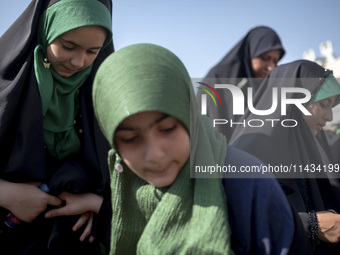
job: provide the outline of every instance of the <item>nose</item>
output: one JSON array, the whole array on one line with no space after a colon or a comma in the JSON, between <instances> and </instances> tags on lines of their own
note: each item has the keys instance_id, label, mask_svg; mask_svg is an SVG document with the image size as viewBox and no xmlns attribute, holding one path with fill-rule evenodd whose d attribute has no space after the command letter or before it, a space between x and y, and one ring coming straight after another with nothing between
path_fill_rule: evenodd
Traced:
<instances>
[{"instance_id":1,"label":"nose","mask_svg":"<svg viewBox=\"0 0 340 255\"><path fill-rule=\"evenodd\" d=\"M165 154L163 147L160 140L156 138L148 138L146 143L145 146L145 160L149 162L153 162L158 163L158 160L162 159Z\"/></svg>"},{"instance_id":2,"label":"nose","mask_svg":"<svg viewBox=\"0 0 340 255\"><path fill-rule=\"evenodd\" d=\"M326 121L332 121L333 119L333 113L332 109L329 109L326 113L324 117Z\"/></svg>"},{"instance_id":3,"label":"nose","mask_svg":"<svg viewBox=\"0 0 340 255\"><path fill-rule=\"evenodd\" d=\"M270 73L276 66L276 64L272 62L269 63L267 68Z\"/></svg>"},{"instance_id":4,"label":"nose","mask_svg":"<svg viewBox=\"0 0 340 255\"><path fill-rule=\"evenodd\" d=\"M85 66L85 62L86 56L84 53L78 53L76 54L72 57L70 63L71 61L72 66L79 69L79 68L83 68Z\"/></svg>"}]
</instances>

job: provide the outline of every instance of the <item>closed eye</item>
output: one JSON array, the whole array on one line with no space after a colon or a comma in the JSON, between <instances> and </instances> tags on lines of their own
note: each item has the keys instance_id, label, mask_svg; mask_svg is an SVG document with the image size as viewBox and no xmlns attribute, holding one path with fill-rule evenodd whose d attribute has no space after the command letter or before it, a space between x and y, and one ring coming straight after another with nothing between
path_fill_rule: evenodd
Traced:
<instances>
[{"instance_id":1,"label":"closed eye","mask_svg":"<svg viewBox=\"0 0 340 255\"><path fill-rule=\"evenodd\" d=\"M74 49L74 47L69 47L65 45L62 45L63 49L70 51Z\"/></svg>"},{"instance_id":2,"label":"closed eye","mask_svg":"<svg viewBox=\"0 0 340 255\"><path fill-rule=\"evenodd\" d=\"M97 55L99 52L99 50L96 51L92 50L88 50L89 55L90 54Z\"/></svg>"},{"instance_id":3,"label":"closed eye","mask_svg":"<svg viewBox=\"0 0 340 255\"><path fill-rule=\"evenodd\" d=\"M161 131L165 133L170 133L176 129L177 127L176 123L175 125L169 128L162 129Z\"/></svg>"},{"instance_id":4,"label":"closed eye","mask_svg":"<svg viewBox=\"0 0 340 255\"><path fill-rule=\"evenodd\" d=\"M261 59L264 61L269 61L271 59L267 56L261 56Z\"/></svg>"},{"instance_id":5,"label":"closed eye","mask_svg":"<svg viewBox=\"0 0 340 255\"><path fill-rule=\"evenodd\" d=\"M332 106L332 101L328 98L324 100L321 100L319 103L322 108L324 108Z\"/></svg>"},{"instance_id":6,"label":"closed eye","mask_svg":"<svg viewBox=\"0 0 340 255\"><path fill-rule=\"evenodd\" d=\"M136 141L137 141L138 137L139 136L133 136L135 137L127 138L123 138L119 139L122 140L120 141L126 144L133 143Z\"/></svg>"}]
</instances>

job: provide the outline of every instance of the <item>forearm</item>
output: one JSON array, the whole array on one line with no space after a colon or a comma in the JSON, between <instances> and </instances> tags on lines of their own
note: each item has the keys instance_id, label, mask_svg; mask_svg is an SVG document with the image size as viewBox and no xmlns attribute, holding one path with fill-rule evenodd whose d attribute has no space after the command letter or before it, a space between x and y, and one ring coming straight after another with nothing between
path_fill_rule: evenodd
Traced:
<instances>
[{"instance_id":1,"label":"forearm","mask_svg":"<svg viewBox=\"0 0 340 255\"><path fill-rule=\"evenodd\" d=\"M11 191L13 185L9 182L6 181L2 179L0 179L0 207L6 208L6 210L9 206L10 197Z\"/></svg>"}]
</instances>

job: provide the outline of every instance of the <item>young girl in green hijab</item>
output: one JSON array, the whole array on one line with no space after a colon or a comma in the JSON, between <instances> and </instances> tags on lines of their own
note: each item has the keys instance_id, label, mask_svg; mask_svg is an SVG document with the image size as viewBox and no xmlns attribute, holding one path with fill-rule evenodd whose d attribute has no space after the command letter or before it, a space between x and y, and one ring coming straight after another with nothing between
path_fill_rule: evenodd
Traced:
<instances>
[{"instance_id":1,"label":"young girl in green hijab","mask_svg":"<svg viewBox=\"0 0 340 255\"><path fill-rule=\"evenodd\" d=\"M63 198L57 196L63 192L76 193L92 192L105 197L105 185L107 169L106 160L108 145L99 129L93 113L91 91L93 77L99 65L109 53L113 53L112 32L112 0L33 0L24 12L0 39L0 194L0 219L1 225L0 246L12 254L96 254L101 251L98 243L81 242L84 228L76 231L86 220L91 228L93 218L91 213L45 220L40 214L50 206L61 206ZM39 183L45 183L49 188L49 194L41 192L38 188Z\"/></svg>"},{"instance_id":2,"label":"young girl in green hijab","mask_svg":"<svg viewBox=\"0 0 340 255\"><path fill-rule=\"evenodd\" d=\"M234 254L288 254L293 237L294 221L286 200L277 182L272 179L237 179L203 178L199 174L194 178L190 178L190 173L196 166L233 165L239 169L242 165L260 165L260 161L246 153L227 146L224 136L216 132L208 118L199 113L188 73L181 61L172 53L166 49L152 44L137 44L122 49L108 57L100 67L95 78L93 93L94 108L101 128L111 147L108 157L111 179L112 214L110 254Z\"/></svg>"}]
</instances>

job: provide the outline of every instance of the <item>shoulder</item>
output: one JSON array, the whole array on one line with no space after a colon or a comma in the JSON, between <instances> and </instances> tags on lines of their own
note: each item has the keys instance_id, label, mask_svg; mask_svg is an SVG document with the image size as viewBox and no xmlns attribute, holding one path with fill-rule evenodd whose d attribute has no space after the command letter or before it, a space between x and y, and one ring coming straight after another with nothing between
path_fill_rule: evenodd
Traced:
<instances>
[{"instance_id":1,"label":"shoulder","mask_svg":"<svg viewBox=\"0 0 340 255\"><path fill-rule=\"evenodd\" d=\"M231 145L227 145L227 153L224 164L230 171L226 172L224 176L226 178L275 178L272 174L262 171L267 167L265 163L255 156L243 150L235 148Z\"/></svg>"},{"instance_id":2,"label":"shoulder","mask_svg":"<svg viewBox=\"0 0 340 255\"><path fill-rule=\"evenodd\" d=\"M229 164L237 166L242 165L264 165L264 164L261 160L247 152L246 151L235 148L233 146L229 145L227 145L227 155L225 161L226 164Z\"/></svg>"},{"instance_id":3,"label":"shoulder","mask_svg":"<svg viewBox=\"0 0 340 255\"><path fill-rule=\"evenodd\" d=\"M265 171L266 167L265 163L256 157L247 152L233 147L228 144L227 151L227 155L225 161L225 165L229 169L234 171L225 172L223 182L226 191L235 189L239 190L239 189L243 190L244 194L248 193L254 196L262 194L267 192L271 190L276 192L276 196L283 194L280 186L277 180L273 174ZM272 193L266 194L267 195L272 196Z\"/></svg>"}]
</instances>

